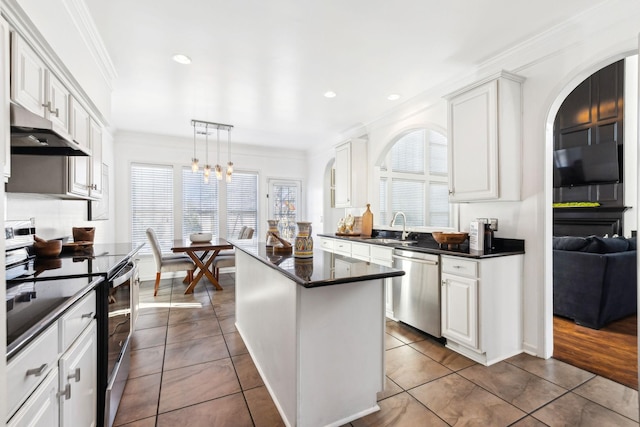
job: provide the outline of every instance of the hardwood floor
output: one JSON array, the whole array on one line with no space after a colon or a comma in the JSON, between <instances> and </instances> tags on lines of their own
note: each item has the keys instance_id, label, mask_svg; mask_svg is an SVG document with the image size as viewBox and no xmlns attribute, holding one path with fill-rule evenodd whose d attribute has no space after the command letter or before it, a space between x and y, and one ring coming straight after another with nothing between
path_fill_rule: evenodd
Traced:
<instances>
[{"instance_id":1,"label":"hardwood floor","mask_svg":"<svg viewBox=\"0 0 640 427\"><path fill-rule=\"evenodd\" d=\"M638 372L637 315L633 315L612 323L599 330L592 329L575 324L572 320L554 315L554 347L553 358L560 360L638 390Z\"/></svg>"}]
</instances>

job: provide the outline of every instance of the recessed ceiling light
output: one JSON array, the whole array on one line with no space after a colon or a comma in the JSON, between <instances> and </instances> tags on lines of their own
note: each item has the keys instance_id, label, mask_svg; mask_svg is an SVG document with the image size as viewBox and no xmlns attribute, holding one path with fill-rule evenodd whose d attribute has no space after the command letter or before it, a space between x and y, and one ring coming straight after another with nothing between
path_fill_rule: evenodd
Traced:
<instances>
[{"instance_id":1,"label":"recessed ceiling light","mask_svg":"<svg viewBox=\"0 0 640 427\"><path fill-rule=\"evenodd\" d=\"M328 91L324 93L324 96L327 98L333 98L337 96L338 95L334 92L332 91Z\"/></svg>"},{"instance_id":2,"label":"recessed ceiling light","mask_svg":"<svg viewBox=\"0 0 640 427\"><path fill-rule=\"evenodd\" d=\"M191 58L185 55L181 54L176 54L171 58L176 62L177 62L181 64L190 64L191 62Z\"/></svg>"},{"instance_id":3,"label":"recessed ceiling light","mask_svg":"<svg viewBox=\"0 0 640 427\"><path fill-rule=\"evenodd\" d=\"M401 97L400 96L399 94L390 94L387 98L388 100L393 101L397 100Z\"/></svg>"}]
</instances>

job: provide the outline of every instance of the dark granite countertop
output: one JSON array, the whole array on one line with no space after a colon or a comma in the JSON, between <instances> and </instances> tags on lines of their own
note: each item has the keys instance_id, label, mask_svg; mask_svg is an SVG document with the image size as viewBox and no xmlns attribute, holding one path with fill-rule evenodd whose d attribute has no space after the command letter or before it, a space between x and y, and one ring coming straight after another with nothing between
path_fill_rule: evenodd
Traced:
<instances>
[{"instance_id":1,"label":"dark granite countertop","mask_svg":"<svg viewBox=\"0 0 640 427\"><path fill-rule=\"evenodd\" d=\"M337 236L334 234L327 234L319 233L318 236L345 240L355 242L374 244L418 252L435 254L440 255L448 255L479 259L524 254L524 240L514 239L495 238L495 248L489 251L479 252L470 251L468 241L450 248L444 245L438 244L433 238L430 233L411 233L406 241L413 241L416 243L394 244L385 244L374 241L372 239L358 236ZM374 234L373 238L389 238L394 239L398 237L395 232L379 232Z\"/></svg>"},{"instance_id":2,"label":"dark granite countertop","mask_svg":"<svg viewBox=\"0 0 640 427\"><path fill-rule=\"evenodd\" d=\"M271 249L266 247L266 242L245 239L237 240L232 239L228 241L234 245L236 249L248 254L269 267L275 269L296 283L306 288L334 285L399 276L405 275L404 271L391 268L334 254L324 251L319 248L314 249L314 256L310 258L297 258L292 255L275 254Z\"/></svg>"}]
</instances>

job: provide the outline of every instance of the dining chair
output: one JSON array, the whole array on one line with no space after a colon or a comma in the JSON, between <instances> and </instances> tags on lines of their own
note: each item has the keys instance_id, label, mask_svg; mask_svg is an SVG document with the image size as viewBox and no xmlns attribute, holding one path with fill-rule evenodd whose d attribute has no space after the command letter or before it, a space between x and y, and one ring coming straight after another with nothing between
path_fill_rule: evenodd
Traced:
<instances>
[{"instance_id":1,"label":"dining chair","mask_svg":"<svg viewBox=\"0 0 640 427\"><path fill-rule=\"evenodd\" d=\"M219 281L219 272L220 268L235 267L235 253L228 254L224 254L220 253L213 261L212 265L214 277ZM238 239L251 239L254 233L254 229L250 227L247 227L239 233Z\"/></svg>"},{"instance_id":2,"label":"dining chair","mask_svg":"<svg viewBox=\"0 0 640 427\"><path fill-rule=\"evenodd\" d=\"M161 249L160 245L155 232L152 228L148 228L146 232L156 263L156 278L154 288L154 296L156 296L158 291L162 272L173 272L186 271L187 275L183 281L185 283L190 283L193 279L193 273L195 269L195 264L188 255L180 254L169 254L163 255Z\"/></svg>"}]
</instances>

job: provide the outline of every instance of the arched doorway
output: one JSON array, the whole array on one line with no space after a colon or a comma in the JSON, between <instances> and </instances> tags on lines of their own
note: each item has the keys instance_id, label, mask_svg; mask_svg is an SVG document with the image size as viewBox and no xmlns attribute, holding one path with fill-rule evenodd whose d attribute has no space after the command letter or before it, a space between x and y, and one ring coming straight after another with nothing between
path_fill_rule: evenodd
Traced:
<instances>
[{"instance_id":1,"label":"arched doorway","mask_svg":"<svg viewBox=\"0 0 640 427\"><path fill-rule=\"evenodd\" d=\"M621 54L603 61L577 73L566 84L552 103L547 117L546 130L546 147L545 174L546 178L545 189L546 210L545 219L545 234L546 238L545 247L545 305L545 357L554 355L553 279L552 232L554 221L552 212L553 174L553 154L554 146L553 142L554 132L554 122L562 104L572 92L594 73L630 55L628 54ZM624 181L632 184L630 188L631 194L630 200L634 208L633 227L625 227L624 235L629 235L631 229L637 229L637 196L637 172L638 168L637 151L637 125L638 119L635 107L638 105L637 95L625 100L625 104L633 104L633 113L630 117L635 121L630 128L632 138L628 138L629 133L625 133L625 146L628 142L632 150L625 154L626 159L625 164L632 164L625 176ZM637 62L635 58L631 69L634 74L632 79L633 87L631 92L637 94ZM631 362L637 368L637 358ZM635 374L635 388L637 388L637 374ZM611 378L615 381L623 383L619 379ZM637 327L634 335L637 340ZM573 364L580 366L578 362ZM636 51L630 54L635 55Z\"/></svg>"}]
</instances>

